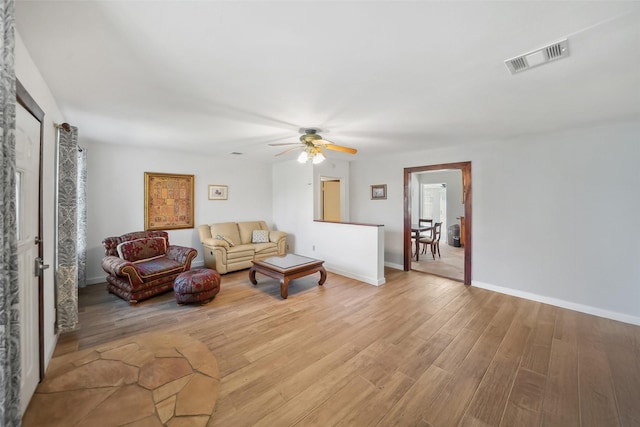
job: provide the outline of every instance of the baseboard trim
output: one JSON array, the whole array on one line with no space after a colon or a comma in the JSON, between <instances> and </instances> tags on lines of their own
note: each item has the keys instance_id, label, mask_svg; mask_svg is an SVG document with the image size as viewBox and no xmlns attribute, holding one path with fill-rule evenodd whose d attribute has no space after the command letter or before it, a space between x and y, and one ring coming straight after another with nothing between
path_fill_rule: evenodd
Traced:
<instances>
[{"instance_id":1,"label":"baseboard trim","mask_svg":"<svg viewBox=\"0 0 640 427\"><path fill-rule=\"evenodd\" d=\"M404 270L404 266L400 264L390 262L386 262L385 261L384 266L387 267L399 270Z\"/></svg>"},{"instance_id":2,"label":"baseboard trim","mask_svg":"<svg viewBox=\"0 0 640 427\"><path fill-rule=\"evenodd\" d=\"M87 278L85 279L85 283L88 285L93 285L103 283L107 282L106 281L106 276L98 276L100 277Z\"/></svg>"},{"instance_id":3,"label":"baseboard trim","mask_svg":"<svg viewBox=\"0 0 640 427\"><path fill-rule=\"evenodd\" d=\"M564 308L609 319L640 326L640 317L638 317L622 313L606 310L591 306L576 303L560 299L527 292L476 281L472 281L472 286L500 293Z\"/></svg>"},{"instance_id":4,"label":"baseboard trim","mask_svg":"<svg viewBox=\"0 0 640 427\"><path fill-rule=\"evenodd\" d=\"M334 267L325 263L324 265L327 271L346 277L367 283L372 285L377 286L383 285L386 281L384 277L379 279L368 277L363 276L351 273L352 272L342 270Z\"/></svg>"}]
</instances>

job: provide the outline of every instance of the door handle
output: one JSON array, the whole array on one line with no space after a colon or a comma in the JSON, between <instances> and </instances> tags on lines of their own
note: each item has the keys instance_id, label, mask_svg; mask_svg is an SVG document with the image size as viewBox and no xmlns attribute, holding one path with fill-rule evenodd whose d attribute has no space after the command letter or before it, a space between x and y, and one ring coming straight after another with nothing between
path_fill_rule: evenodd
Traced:
<instances>
[{"instance_id":1,"label":"door handle","mask_svg":"<svg viewBox=\"0 0 640 427\"><path fill-rule=\"evenodd\" d=\"M38 257L37 256L34 260L34 275L37 277L41 276L43 271L44 270L50 267L48 264L44 264L42 258Z\"/></svg>"}]
</instances>

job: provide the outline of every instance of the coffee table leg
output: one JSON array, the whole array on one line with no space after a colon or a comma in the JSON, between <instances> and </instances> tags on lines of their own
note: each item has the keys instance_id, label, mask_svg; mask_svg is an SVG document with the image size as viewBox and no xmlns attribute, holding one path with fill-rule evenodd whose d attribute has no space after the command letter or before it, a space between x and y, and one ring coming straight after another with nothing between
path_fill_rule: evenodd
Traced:
<instances>
[{"instance_id":1,"label":"coffee table leg","mask_svg":"<svg viewBox=\"0 0 640 427\"><path fill-rule=\"evenodd\" d=\"M324 267L321 267L320 270L319 269L321 275L318 285L323 285L326 280L327 276L326 269L325 271Z\"/></svg>"},{"instance_id":2,"label":"coffee table leg","mask_svg":"<svg viewBox=\"0 0 640 427\"><path fill-rule=\"evenodd\" d=\"M252 284L257 285L257 281L255 278L256 272L254 268L252 267L250 270L249 274L249 278Z\"/></svg>"},{"instance_id":3,"label":"coffee table leg","mask_svg":"<svg viewBox=\"0 0 640 427\"><path fill-rule=\"evenodd\" d=\"M288 295L288 288L289 278L282 278L280 282L281 297L284 299L287 299Z\"/></svg>"}]
</instances>

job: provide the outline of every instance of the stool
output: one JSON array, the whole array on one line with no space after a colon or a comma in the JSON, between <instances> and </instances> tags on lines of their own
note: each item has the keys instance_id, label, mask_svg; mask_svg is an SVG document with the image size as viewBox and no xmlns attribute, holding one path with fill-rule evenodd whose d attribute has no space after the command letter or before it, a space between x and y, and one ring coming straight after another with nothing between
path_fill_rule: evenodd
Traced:
<instances>
[{"instance_id":1,"label":"stool","mask_svg":"<svg viewBox=\"0 0 640 427\"><path fill-rule=\"evenodd\" d=\"M175 297L178 304L193 303L205 303L212 299L219 292L220 288L221 277L217 271L205 268L196 268L182 273L178 275L174 282L174 287Z\"/></svg>"}]
</instances>

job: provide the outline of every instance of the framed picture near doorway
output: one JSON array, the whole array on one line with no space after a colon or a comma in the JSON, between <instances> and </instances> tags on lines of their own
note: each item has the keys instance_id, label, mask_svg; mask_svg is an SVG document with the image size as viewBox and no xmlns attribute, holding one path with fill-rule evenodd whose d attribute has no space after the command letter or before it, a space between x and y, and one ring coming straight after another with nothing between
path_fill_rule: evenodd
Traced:
<instances>
[{"instance_id":1,"label":"framed picture near doorway","mask_svg":"<svg viewBox=\"0 0 640 427\"><path fill-rule=\"evenodd\" d=\"M385 184L381 184L377 185L371 185L371 199L374 200L383 200L387 199L387 185Z\"/></svg>"}]
</instances>

